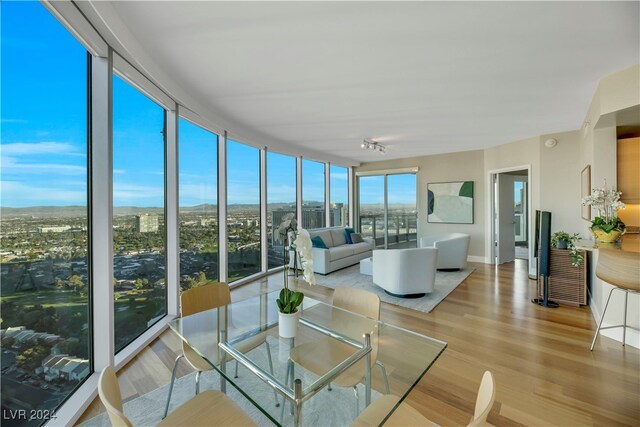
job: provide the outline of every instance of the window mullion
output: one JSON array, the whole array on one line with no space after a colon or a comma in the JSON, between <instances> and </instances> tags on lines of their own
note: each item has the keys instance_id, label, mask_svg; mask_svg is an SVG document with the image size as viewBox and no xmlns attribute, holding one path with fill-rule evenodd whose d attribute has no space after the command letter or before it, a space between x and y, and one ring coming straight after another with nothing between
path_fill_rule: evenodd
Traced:
<instances>
[{"instance_id":1,"label":"window mullion","mask_svg":"<svg viewBox=\"0 0 640 427\"><path fill-rule=\"evenodd\" d=\"M114 364L114 341L113 234L112 218L113 206L113 184L112 107L112 53L110 49L107 57L93 57L91 71L91 205L91 242L92 324L93 336L101 339L93 339L93 365L96 372Z\"/></svg>"}]
</instances>

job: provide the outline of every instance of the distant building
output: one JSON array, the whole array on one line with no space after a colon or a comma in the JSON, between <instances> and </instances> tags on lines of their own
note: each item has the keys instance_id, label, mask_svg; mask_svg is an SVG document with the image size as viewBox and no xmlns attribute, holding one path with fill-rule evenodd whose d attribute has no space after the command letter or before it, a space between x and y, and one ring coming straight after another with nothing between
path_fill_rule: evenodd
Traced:
<instances>
[{"instance_id":1,"label":"distant building","mask_svg":"<svg viewBox=\"0 0 640 427\"><path fill-rule=\"evenodd\" d=\"M310 229L321 228L325 226L325 210L323 205L303 205L302 212L302 227L305 229Z\"/></svg>"},{"instance_id":2,"label":"distant building","mask_svg":"<svg viewBox=\"0 0 640 427\"><path fill-rule=\"evenodd\" d=\"M71 230L71 226L52 226L50 227L40 227L37 229L39 234L46 233L58 233L65 232Z\"/></svg>"},{"instance_id":3,"label":"distant building","mask_svg":"<svg viewBox=\"0 0 640 427\"><path fill-rule=\"evenodd\" d=\"M141 233L153 232L157 232L159 228L159 224L158 215L150 214L145 214L141 215L136 215L136 232Z\"/></svg>"}]
</instances>

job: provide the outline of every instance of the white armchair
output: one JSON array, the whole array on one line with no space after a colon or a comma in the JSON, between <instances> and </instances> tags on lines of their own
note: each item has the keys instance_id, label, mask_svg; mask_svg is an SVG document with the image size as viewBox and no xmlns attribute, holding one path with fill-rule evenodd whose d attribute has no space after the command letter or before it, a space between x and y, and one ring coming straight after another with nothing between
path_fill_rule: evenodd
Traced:
<instances>
[{"instance_id":1,"label":"white armchair","mask_svg":"<svg viewBox=\"0 0 640 427\"><path fill-rule=\"evenodd\" d=\"M415 298L422 297L427 293L431 293L434 289L436 268L438 256L438 250L434 248L412 248L408 249L373 250L373 282L392 296L407 298Z\"/></svg>"},{"instance_id":2,"label":"white armchair","mask_svg":"<svg viewBox=\"0 0 640 427\"><path fill-rule=\"evenodd\" d=\"M465 269L467 259L470 239L470 235L462 233L448 233L423 237L420 241L420 247L424 248L431 247L437 248L439 252L437 268L439 270L451 271Z\"/></svg>"}]
</instances>

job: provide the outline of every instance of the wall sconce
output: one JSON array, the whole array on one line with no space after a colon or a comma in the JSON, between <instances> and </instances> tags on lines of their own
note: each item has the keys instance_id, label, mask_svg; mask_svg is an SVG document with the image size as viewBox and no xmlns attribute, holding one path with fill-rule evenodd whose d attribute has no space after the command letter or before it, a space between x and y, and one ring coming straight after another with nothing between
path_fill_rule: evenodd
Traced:
<instances>
[{"instance_id":1,"label":"wall sconce","mask_svg":"<svg viewBox=\"0 0 640 427\"><path fill-rule=\"evenodd\" d=\"M386 151L386 147L377 142L370 140L364 139L362 143L361 144L361 148L376 151L381 153L385 153Z\"/></svg>"}]
</instances>

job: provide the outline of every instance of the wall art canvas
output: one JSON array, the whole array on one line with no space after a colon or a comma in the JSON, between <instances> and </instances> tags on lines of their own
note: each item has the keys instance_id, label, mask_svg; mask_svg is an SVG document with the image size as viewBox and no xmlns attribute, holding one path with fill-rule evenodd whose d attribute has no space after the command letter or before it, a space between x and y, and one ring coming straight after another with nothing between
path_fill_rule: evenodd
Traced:
<instances>
[{"instance_id":1,"label":"wall art canvas","mask_svg":"<svg viewBox=\"0 0 640 427\"><path fill-rule=\"evenodd\" d=\"M433 223L447 223L470 224L474 223L474 218L473 214L474 210L473 202L474 190L474 181L460 181L458 182L434 183L428 183L428 222Z\"/></svg>"}]
</instances>

